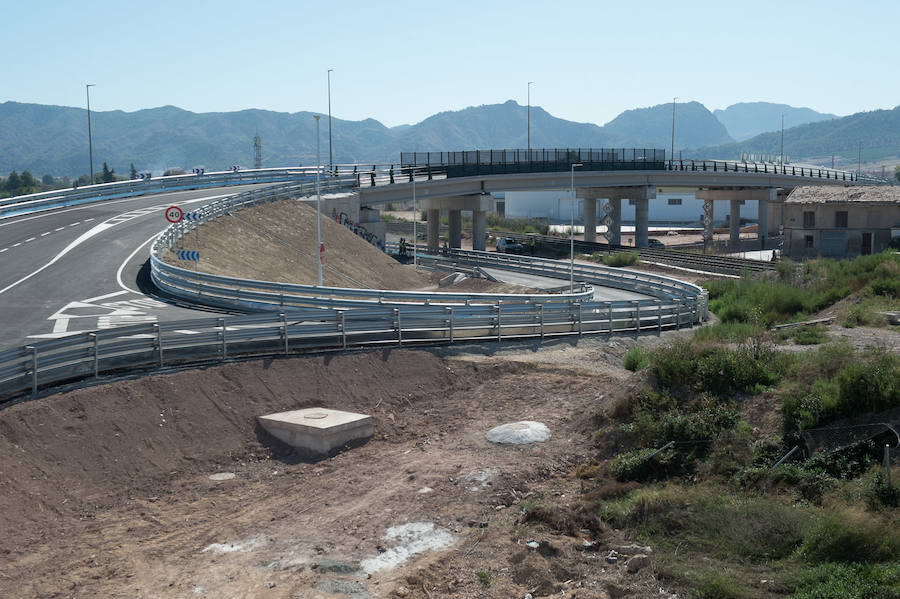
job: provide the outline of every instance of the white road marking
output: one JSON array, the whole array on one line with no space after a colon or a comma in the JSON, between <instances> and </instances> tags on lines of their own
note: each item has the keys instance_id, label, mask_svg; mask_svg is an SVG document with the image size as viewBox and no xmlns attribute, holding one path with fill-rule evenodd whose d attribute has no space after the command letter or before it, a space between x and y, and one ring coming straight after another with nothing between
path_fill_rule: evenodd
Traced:
<instances>
[{"instance_id":1,"label":"white road marking","mask_svg":"<svg viewBox=\"0 0 900 599\"><path fill-rule=\"evenodd\" d=\"M131 289L123 283L122 276L123 271L128 262L146 245L156 239L160 233L156 233L151 237L140 245L125 259L117 270L116 277L117 282L121 288L128 292L140 295L140 292Z\"/></svg>"},{"instance_id":2,"label":"white road marking","mask_svg":"<svg viewBox=\"0 0 900 599\"><path fill-rule=\"evenodd\" d=\"M42 237L50 234L53 232L46 232L39 235Z\"/></svg>"},{"instance_id":3,"label":"white road marking","mask_svg":"<svg viewBox=\"0 0 900 599\"><path fill-rule=\"evenodd\" d=\"M36 275L55 263L77 246L97 235L120 223L148 214L154 211L165 209L170 204L161 204L156 206L135 211L112 217L106 221L100 223L81 235L73 241L52 259L48 263L22 278L0 290L0 295ZM221 196L210 196L212 197L200 198L181 203L193 203L216 198ZM139 295L143 295L126 287L120 284L123 288ZM122 217L127 215L129 217L124 219Z\"/></svg>"},{"instance_id":4,"label":"white road marking","mask_svg":"<svg viewBox=\"0 0 900 599\"><path fill-rule=\"evenodd\" d=\"M57 232L62 230L66 227L62 226L64 227L59 227L54 230Z\"/></svg>"},{"instance_id":5,"label":"white road marking","mask_svg":"<svg viewBox=\"0 0 900 599\"><path fill-rule=\"evenodd\" d=\"M127 293L127 291L117 291L111 293L91 298L83 300L86 303L90 303L113 297L119 296Z\"/></svg>"},{"instance_id":6,"label":"white road marking","mask_svg":"<svg viewBox=\"0 0 900 599\"><path fill-rule=\"evenodd\" d=\"M74 223L71 223L67 226L73 227L71 226L75 226L79 224L80 224L81 221L78 221Z\"/></svg>"},{"instance_id":7,"label":"white road marking","mask_svg":"<svg viewBox=\"0 0 900 599\"><path fill-rule=\"evenodd\" d=\"M0 253L6 252L9 248L2 248L4 249L0 249Z\"/></svg>"},{"instance_id":8,"label":"white road marking","mask_svg":"<svg viewBox=\"0 0 900 599\"><path fill-rule=\"evenodd\" d=\"M54 321L54 325L53 332L54 334L63 333L67 331L68 324L70 319L68 318L59 318Z\"/></svg>"},{"instance_id":9,"label":"white road marking","mask_svg":"<svg viewBox=\"0 0 900 599\"><path fill-rule=\"evenodd\" d=\"M27 243L33 241L37 238L36 237L32 237L27 239L26 238L25 243Z\"/></svg>"},{"instance_id":10,"label":"white road marking","mask_svg":"<svg viewBox=\"0 0 900 599\"><path fill-rule=\"evenodd\" d=\"M19 242L17 243L10 247L17 247L21 245L21 242Z\"/></svg>"},{"instance_id":11,"label":"white road marking","mask_svg":"<svg viewBox=\"0 0 900 599\"><path fill-rule=\"evenodd\" d=\"M92 218L85 219L84 222L89 222L94 220L96 219L92 217Z\"/></svg>"}]
</instances>

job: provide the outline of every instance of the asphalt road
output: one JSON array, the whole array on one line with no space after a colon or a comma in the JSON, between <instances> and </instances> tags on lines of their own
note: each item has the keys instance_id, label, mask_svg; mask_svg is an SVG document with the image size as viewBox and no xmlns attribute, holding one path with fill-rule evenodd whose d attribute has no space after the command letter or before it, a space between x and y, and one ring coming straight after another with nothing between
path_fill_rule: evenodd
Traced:
<instances>
[{"instance_id":1,"label":"asphalt road","mask_svg":"<svg viewBox=\"0 0 900 599\"><path fill-rule=\"evenodd\" d=\"M179 205L186 211L222 196L237 193L257 186L248 186L177 192L115 200L0 219L0 348L24 344L31 340L57 337L74 332L107 328L129 324L211 316L210 310L193 309L147 295L141 288L147 289L149 242L168 225L164 213L166 206Z\"/></svg>"}]
</instances>

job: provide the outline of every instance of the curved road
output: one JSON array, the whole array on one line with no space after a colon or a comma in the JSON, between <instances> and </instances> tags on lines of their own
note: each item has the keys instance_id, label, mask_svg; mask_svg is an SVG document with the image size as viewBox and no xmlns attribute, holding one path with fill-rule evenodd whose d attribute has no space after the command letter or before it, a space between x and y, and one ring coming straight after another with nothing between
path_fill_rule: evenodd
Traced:
<instances>
[{"instance_id":1,"label":"curved road","mask_svg":"<svg viewBox=\"0 0 900 599\"><path fill-rule=\"evenodd\" d=\"M150 322L208 316L210 311L187 308L149 297L139 289L139 274L148 257L148 243L167 226L163 210L176 203L187 211L219 197L260 186L259 185L176 192L106 201L98 203L0 219L0 348L25 343L29 339L58 337L72 332L108 328L138 322Z\"/></svg>"}]
</instances>

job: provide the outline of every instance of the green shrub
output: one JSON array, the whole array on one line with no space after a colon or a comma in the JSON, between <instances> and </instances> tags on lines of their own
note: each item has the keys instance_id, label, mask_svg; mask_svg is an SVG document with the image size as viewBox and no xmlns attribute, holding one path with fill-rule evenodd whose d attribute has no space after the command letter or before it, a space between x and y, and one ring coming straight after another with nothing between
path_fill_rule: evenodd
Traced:
<instances>
[{"instance_id":1,"label":"green shrub","mask_svg":"<svg viewBox=\"0 0 900 599\"><path fill-rule=\"evenodd\" d=\"M631 371L635 371L648 367L650 363L648 351L640 346L636 346L629 349L624 357L623 364L625 368Z\"/></svg>"},{"instance_id":2,"label":"green shrub","mask_svg":"<svg viewBox=\"0 0 900 599\"><path fill-rule=\"evenodd\" d=\"M809 470L794 464L782 464L776 468L755 466L747 467L737 472L732 478L732 482L745 491L754 491L761 494L765 494L776 489L795 489L801 497L809 501L819 501L825 492L833 488L836 483L836 479L824 472L816 470Z\"/></svg>"},{"instance_id":3,"label":"green shrub","mask_svg":"<svg viewBox=\"0 0 900 599\"><path fill-rule=\"evenodd\" d=\"M733 342L740 342L754 336L759 335L765 330L762 326L747 322L735 320L736 321L721 322L714 325L700 328L695 332L694 339L698 341Z\"/></svg>"},{"instance_id":4,"label":"green shrub","mask_svg":"<svg viewBox=\"0 0 900 599\"><path fill-rule=\"evenodd\" d=\"M793 335L795 343L802 345L815 345L825 343L828 341L828 336L825 328L821 326L804 326L797 330Z\"/></svg>"},{"instance_id":5,"label":"green shrub","mask_svg":"<svg viewBox=\"0 0 900 599\"><path fill-rule=\"evenodd\" d=\"M640 264L638 252L620 252L615 254L607 253L603 258L603 262L606 266L615 267L622 267Z\"/></svg>"},{"instance_id":6,"label":"green shrub","mask_svg":"<svg viewBox=\"0 0 900 599\"><path fill-rule=\"evenodd\" d=\"M742 599L747 596L743 587L743 583L720 572L707 572L700 577L696 585L696 596L700 599Z\"/></svg>"},{"instance_id":7,"label":"green shrub","mask_svg":"<svg viewBox=\"0 0 900 599\"><path fill-rule=\"evenodd\" d=\"M802 548L802 554L814 563L837 562L851 563L855 562L866 563L890 562L900 560L900 528L890 526L871 518L865 518L849 513L828 513L821 517L805 537Z\"/></svg>"},{"instance_id":8,"label":"green shrub","mask_svg":"<svg viewBox=\"0 0 900 599\"><path fill-rule=\"evenodd\" d=\"M866 485L866 494L870 509L877 509L883 507L896 507L900 506L900 486L893 484L889 485L886 475L882 469L878 468L871 476Z\"/></svg>"},{"instance_id":9,"label":"green shrub","mask_svg":"<svg viewBox=\"0 0 900 599\"><path fill-rule=\"evenodd\" d=\"M786 364L786 359L765 348L742 347L736 350L722 347L703 347L688 341L682 341L655 351L650 358L661 388L667 390L690 389L697 391L730 396L739 391L753 391L759 386L771 385L778 381Z\"/></svg>"},{"instance_id":10,"label":"green shrub","mask_svg":"<svg viewBox=\"0 0 900 599\"><path fill-rule=\"evenodd\" d=\"M826 563L804 571L795 582L796 592L792 599L900 599L900 564L860 564Z\"/></svg>"}]
</instances>

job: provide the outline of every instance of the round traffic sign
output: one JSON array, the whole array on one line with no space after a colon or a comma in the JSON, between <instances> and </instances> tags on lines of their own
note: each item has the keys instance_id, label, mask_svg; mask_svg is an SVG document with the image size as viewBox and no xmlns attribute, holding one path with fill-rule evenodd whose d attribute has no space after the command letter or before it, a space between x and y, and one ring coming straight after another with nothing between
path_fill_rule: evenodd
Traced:
<instances>
[{"instance_id":1,"label":"round traffic sign","mask_svg":"<svg viewBox=\"0 0 900 599\"><path fill-rule=\"evenodd\" d=\"M166 218L169 222L174 223L180 222L183 218L183 213L182 209L177 206L171 206L166 209Z\"/></svg>"}]
</instances>

